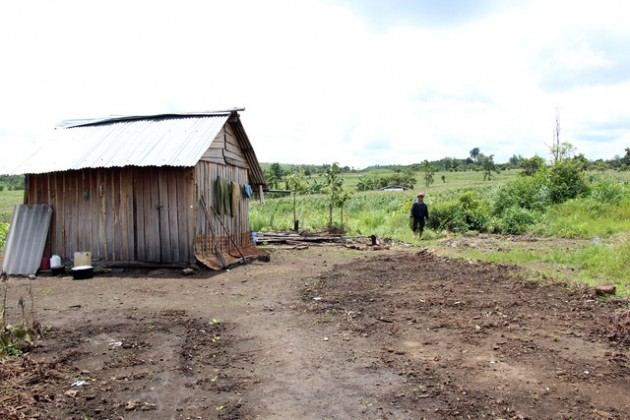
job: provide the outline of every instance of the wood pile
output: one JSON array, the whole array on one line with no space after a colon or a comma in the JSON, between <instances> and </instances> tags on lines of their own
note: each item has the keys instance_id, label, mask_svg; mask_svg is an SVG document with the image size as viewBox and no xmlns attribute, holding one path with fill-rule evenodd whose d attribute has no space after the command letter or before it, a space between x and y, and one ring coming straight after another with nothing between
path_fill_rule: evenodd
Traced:
<instances>
[{"instance_id":1,"label":"wood pile","mask_svg":"<svg viewBox=\"0 0 630 420\"><path fill-rule=\"evenodd\" d=\"M354 249L389 249L389 238L378 238L375 236L345 236L341 234L324 232L322 233L315 233L303 232L299 233L293 232L258 232L256 241L258 246L271 245L287 245L296 249L304 249L310 246L327 246L334 245Z\"/></svg>"}]
</instances>

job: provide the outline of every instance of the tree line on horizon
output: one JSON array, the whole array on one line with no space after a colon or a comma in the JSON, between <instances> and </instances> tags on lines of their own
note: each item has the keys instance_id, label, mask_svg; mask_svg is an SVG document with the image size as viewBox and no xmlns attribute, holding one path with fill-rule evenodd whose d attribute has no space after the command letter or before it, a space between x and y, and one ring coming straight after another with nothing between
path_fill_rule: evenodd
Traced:
<instances>
[{"instance_id":1,"label":"tree line on horizon","mask_svg":"<svg viewBox=\"0 0 630 420\"><path fill-rule=\"evenodd\" d=\"M524 175L530 175L547 165L547 161L542 157L535 155L530 158L515 154L504 163L494 163L494 155L486 155L476 146L469 153L469 157L463 158L445 157L441 159L432 161L424 160L423 162L406 165L393 164L387 165L374 165L361 169L357 169L346 166L338 166L340 173L348 173L367 174L358 180L357 191L365 191L383 188L392 185L398 185L412 189L416 182L415 174L423 171L425 184L429 185L434 182L435 172L457 172L474 171L483 172L484 180L492 178L495 173L510 169L522 169ZM563 143L556 146L558 150L552 150L553 160L558 160L559 155L563 153L565 160L570 159L582 170L596 170L601 171L610 170L625 171L630 170L630 148L626 148L623 156L617 155L610 159L589 160L582 154L575 154L575 149L570 143ZM311 164L283 164L275 163L261 163L265 180L271 189L277 189L283 186L283 181L289 175L300 172L307 178L324 173L332 168L330 164L315 165ZM319 184L314 178L303 193L319 193L324 189L324 185ZM392 171L392 175L376 177L367 175L371 172L380 170Z\"/></svg>"}]
</instances>

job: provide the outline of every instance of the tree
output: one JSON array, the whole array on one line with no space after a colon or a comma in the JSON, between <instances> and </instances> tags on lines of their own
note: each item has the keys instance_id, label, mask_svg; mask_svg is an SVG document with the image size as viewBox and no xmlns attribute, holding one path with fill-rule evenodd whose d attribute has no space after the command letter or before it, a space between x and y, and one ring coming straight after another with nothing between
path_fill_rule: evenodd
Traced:
<instances>
[{"instance_id":1,"label":"tree","mask_svg":"<svg viewBox=\"0 0 630 420\"><path fill-rule=\"evenodd\" d=\"M287 187L291 192L293 196L293 212L294 226L294 230L298 230L299 226L299 222L297 218L296 211L296 197L298 193L302 193L305 189L306 185L304 171L300 170L291 174L287 178Z\"/></svg>"},{"instance_id":2,"label":"tree","mask_svg":"<svg viewBox=\"0 0 630 420\"><path fill-rule=\"evenodd\" d=\"M469 152L470 156L470 158L474 161L476 161L480 153L480 151L479 147L475 147Z\"/></svg>"},{"instance_id":3,"label":"tree","mask_svg":"<svg viewBox=\"0 0 630 420\"><path fill-rule=\"evenodd\" d=\"M600 159L595 164L595 169L600 172L603 172L609 169L609 165L604 162L604 161Z\"/></svg>"},{"instance_id":4,"label":"tree","mask_svg":"<svg viewBox=\"0 0 630 420\"><path fill-rule=\"evenodd\" d=\"M516 167L517 167L523 162L524 158L520 155L513 154L513 156L509 158L509 160L508 162L511 166Z\"/></svg>"},{"instance_id":5,"label":"tree","mask_svg":"<svg viewBox=\"0 0 630 420\"><path fill-rule=\"evenodd\" d=\"M446 171L450 171L454 166L453 163L454 159L450 157L444 157L441 161L443 169Z\"/></svg>"},{"instance_id":6,"label":"tree","mask_svg":"<svg viewBox=\"0 0 630 420\"><path fill-rule=\"evenodd\" d=\"M568 160L559 161L554 164L550 170L549 175L549 195L552 202L558 204L570 199L576 198L584 193L588 190L588 185L581 162L573 159Z\"/></svg>"},{"instance_id":7,"label":"tree","mask_svg":"<svg viewBox=\"0 0 630 420\"><path fill-rule=\"evenodd\" d=\"M556 107L555 112L555 120L554 137L553 142L551 148L551 153L554 159L554 162L557 162L561 160L561 156L560 133L560 118L559 109L560 108Z\"/></svg>"},{"instance_id":8,"label":"tree","mask_svg":"<svg viewBox=\"0 0 630 420\"><path fill-rule=\"evenodd\" d=\"M491 180L493 173L500 174L500 170L497 166L493 160L493 155L486 156L480 153L477 158L479 162L484 173L484 180Z\"/></svg>"},{"instance_id":9,"label":"tree","mask_svg":"<svg viewBox=\"0 0 630 420\"><path fill-rule=\"evenodd\" d=\"M520 175L527 176L531 176L545 168L545 162L543 158L535 154L532 158L523 160L521 163L523 170Z\"/></svg>"},{"instance_id":10,"label":"tree","mask_svg":"<svg viewBox=\"0 0 630 420\"><path fill-rule=\"evenodd\" d=\"M279 180L275 175L273 171L269 170L265 170L264 169L263 174L265 181L265 183L272 189L277 189L278 182Z\"/></svg>"},{"instance_id":11,"label":"tree","mask_svg":"<svg viewBox=\"0 0 630 420\"><path fill-rule=\"evenodd\" d=\"M427 160L424 160L421 166L424 173L424 178L426 187L429 188L432 183L434 183L434 175L436 171L435 167Z\"/></svg>"},{"instance_id":12,"label":"tree","mask_svg":"<svg viewBox=\"0 0 630 420\"><path fill-rule=\"evenodd\" d=\"M328 230L332 229L332 221L333 209L336 202L337 198L343 190L342 186L343 182L343 179L340 175L341 170L338 162L334 162L332 165L328 166L323 170L322 175L324 178L324 185L330 188L329 220L328 225Z\"/></svg>"},{"instance_id":13,"label":"tree","mask_svg":"<svg viewBox=\"0 0 630 420\"><path fill-rule=\"evenodd\" d=\"M270 167L270 171L273 173L276 180L280 181L285 174L285 173L279 163L272 163Z\"/></svg>"}]
</instances>

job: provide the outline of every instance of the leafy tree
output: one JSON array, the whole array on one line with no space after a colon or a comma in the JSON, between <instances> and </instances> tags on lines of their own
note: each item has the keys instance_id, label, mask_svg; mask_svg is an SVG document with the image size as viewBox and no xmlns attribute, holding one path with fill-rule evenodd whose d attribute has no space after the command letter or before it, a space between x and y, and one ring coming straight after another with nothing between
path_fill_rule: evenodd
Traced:
<instances>
[{"instance_id":1,"label":"leafy tree","mask_svg":"<svg viewBox=\"0 0 630 420\"><path fill-rule=\"evenodd\" d=\"M304 171L300 170L291 174L287 178L287 188L291 191L293 198L293 213L294 225L297 230L298 222L296 211L296 197L298 193L302 193L306 187Z\"/></svg>"},{"instance_id":2,"label":"leafy tree","mask_svg":"<svg viewBox=\"0 0 630 420\"><path fill-rule=\"evenodd\" d=\"M479 147L475 147L469 152L470 158L475 162L480 154L480 149Z\"/></svg>"},{"instance_id":3,"label":"leafy tree","mask_svg":"<svg viewBox=\"0 0 630 420\"><path fill-rule=\"evenodd\" d=\"M603 160L600 160L595 163L595 169L600 172L603 172L609 169L609 165L604 162Z\"/></svg>"},{"instance_id":4,"label":"leafy tree","mask_svg":"<svg viewBox=\"0 0 630 420\"><path fill-rule=\"evenodd\" d=\"M588 191L588 187L586 178L584 174L584 169L579 161L571 160L558 161L554 164L549 173L549 190L550 198L553 203L561 203L570 199L576 198Z\"/></svg>"},{"instance_id":5,"label":"leafy tree","mask_svg":"<svg viewBox=\"0 0 630 420\"><path fill-rule=\"evenodd\" d=\"M285 173L279 163L272 163L270 167L270 170L273 174L276 180L280 181L285 174Z\"/></svg>"},{"instance_id":6,"label":"leafy tree","mask_svg":"<svg viewBox=\"0 0 630 420\"><path fill-rule=\"evenodd\" d=\"M321 183L316 180L318 179L312 179L312 182L307 182L306 184L305 191L303 191L307 194L320 194L323 190L325 186L324 183Z\"/></svg>"},{"instance_id":7,"label":"leafy tree","mask_svg":"<svg viewBox=\"0 0 630 420\"><path fill-rule=\"evenodd\" d=\"M545 168L545 162L543 158L535 154L532 158L523 160L521 164L523 170L520 175L527 176L531 176Z\"/></svg>"},{"instance_id":8,"label":"leafy tree","mask_svg":"<svg viewBox=\"0 0 630 420\"><path fill-rule=\"evenodd\" d=\"M269 170L265 170L264 169L263 174L265 181L265 183L272 189L277 189L279 180L276 176L273 171Z\"/></svg>"},{"instance_id":9,"label":"leafy tree","mask_svg":"<svg viewBox=\"0 0 630 420\"><path fill-rule=\"evenodd\" d=\"M429 188L432 183L434 183L434 175L436 171L435 167L427 160L424 160L421 166L424 173L424 178L426 187Z\"/></svg>"},{"instance_id":10,"label":"leafy tree","mask_svg":"<svg viewBox=\"0 0 630 420\"><path fill-rule=\"evenodd\" d=\"M333 209L338 197L342 192L343 179L340 174L341 170L339 164L340 163L335 162L326 168L322 173L325 180L324 185L330 188L329 220L328 225L329 230L332 229L332 221Z\"/></svg>"},{"instance_id":11,"label":"leafy tree","mask_svg":"<svg viewBox=\"0 0 630 420\"><path fill-rule=\"evenodd\" d=\"M410 170L404 170L406 171L401 171L394 174L390 177L387 184L390 185L397 185L402 186L408 188L413 188L416 182L416 180L413 174Z\"/></svg>"},{"instance_id":12,"label":"leafy tree","mask_svg":"<svg viewBox=\"0 0 630 420\"><path fill-rule=\"evenodd\" d=\"M454 166L454 159L450 157L446 157L441 160L441 162L442 166L445 171L450 171Z\"/></svg>"},{"instance_id":13,"label":"leafy tree","mask_svg":"<svg viewBox=\"0 0 630 420\"><path fill-rule=\"evenodd\" d=\"M517 167L523 162L524 158L520 155L513 154L513 156L509 158L508 164L509 163L511 166L516 167Z\"/></svg>"},{"instance_id":14,"label":"leafy tree","mask_svg":"<svg viewBox=\"0 0 630 420\"><path fill-rule=\"evenodd\" d=\"M491 180L493 173L500 174L500 169L498 168L493 159L494 155L487 156L483 154L479 154L477 158L478 162L479 162L484 173L484 180Z\"/></svg>"},{"instance_id":15,"label":"leafy tree","mask_svg":"<svg viewBox=\"0 0 630 420\"><path fill-rule=\"evenodd\" d=\"M623 165L630 166L630 148L625 148L625 156L621 158L621 162Z\"/></svg>"}]
</instances>

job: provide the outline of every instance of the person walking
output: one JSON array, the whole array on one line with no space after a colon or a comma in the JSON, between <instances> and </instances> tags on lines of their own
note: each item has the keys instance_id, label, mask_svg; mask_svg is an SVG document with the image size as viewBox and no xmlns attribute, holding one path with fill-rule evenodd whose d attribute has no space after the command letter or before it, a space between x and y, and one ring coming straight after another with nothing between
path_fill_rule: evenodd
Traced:
<instances>
[{"instance_id":1,"label":"person walking","mask_svg":"<svg viewBox=\"0 0 630 420\"><path fill-rule=\"evenodd\" d=\"M418 232L418 239L422 239L422 236L425 224L425 221L429 218L428 207L426 203L424 203L424 193L420 192L417 196L417 200L413 203L410 216L412 220L412 228L414 235Z\"/></svg>"}]
</instances>

